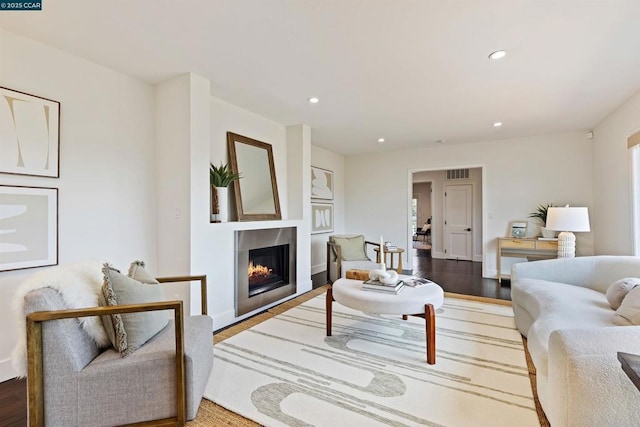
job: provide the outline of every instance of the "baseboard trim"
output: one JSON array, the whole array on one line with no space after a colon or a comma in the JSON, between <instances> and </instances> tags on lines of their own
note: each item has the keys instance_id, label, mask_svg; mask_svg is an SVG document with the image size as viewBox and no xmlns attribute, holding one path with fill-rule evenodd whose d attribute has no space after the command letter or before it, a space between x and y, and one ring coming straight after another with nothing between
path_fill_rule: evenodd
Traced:
<instances>
[{"instance_id":1,"label":"baseboard trim","mask_svg":"<svg viewBox=\"0 0 640 427\"><path fill-rule=\"evenodd\" d=\"M312 274L311 279L312 285L312 289L315 289L328 283L326 269L315 274Z\"/></svg>"}]
</instances>

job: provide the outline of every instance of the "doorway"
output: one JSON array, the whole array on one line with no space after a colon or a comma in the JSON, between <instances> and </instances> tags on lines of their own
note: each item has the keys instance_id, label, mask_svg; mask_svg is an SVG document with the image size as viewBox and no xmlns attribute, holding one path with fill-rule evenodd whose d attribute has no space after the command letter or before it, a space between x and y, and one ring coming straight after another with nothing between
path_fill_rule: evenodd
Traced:
<instances>
[{"instance_id":1,"label":"doorway","mask_svg":"<svg viewBox=\"0 0 640 427\"><path fill-rule=\"evenodd\" d=\"M409 192L410 198L407 202L409 207L408 226L410 233L409 242L414 243L416 227L421 227L420 218L415 215L412 208L416 202L415 184L430 182L431 233L430 237L431 243L430 257L437 259L453 259L470 261L482 264L483 260L483 211L484 167L475 165L453 169L417 169L409 171ZM413 268L416 252L414 248L413 255L408 257L409 267ZM445 191L452 197L447 201ZM424 252L418 255L424 256Z\"/></svg>"},{"instance_id":2,"label":"doorway","mask_svg":"<svg viewBox=\"0 0 640 427\"><path fill-rule=\"evenodd\" d=\"M413 183L413 193L411 207L411 228L413 235L413 249L422 251L421 254L425 256L430 256L431 244L431 232L429 228L431 227L432 207L432 182L430 181Z\"/></svg>"}]
</instances>

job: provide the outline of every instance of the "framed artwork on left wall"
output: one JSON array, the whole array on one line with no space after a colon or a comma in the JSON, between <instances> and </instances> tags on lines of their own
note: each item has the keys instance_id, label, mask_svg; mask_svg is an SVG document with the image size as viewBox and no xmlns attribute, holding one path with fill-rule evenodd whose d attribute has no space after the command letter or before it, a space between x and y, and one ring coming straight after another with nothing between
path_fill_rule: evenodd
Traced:
<instances>
[{"instance_id":1,"label":"framed artwork on left wall","mask_svg":"<svg viewBox=\"0 0 640 427\"><path fill-rule=\"evenodd\" d=\"M311 217L312 219L311 234L329 233L334 231L333 218L333 205L324 203L314 203L311 204Z\"/></svg>"},{"instance_id":2,"label":"framed artwork on left wall","mask_svg":"<svg viewBox=\"0 0 640 427\"><path fill-rule=\"evenodd\" d=\"M311 198L314 199L333 200L334 196L334 187L333 172L329 170L311 166Z\"/></svg>"},{"instance_id":3,"label":"framed artwork on left wall","mask_svg":"<svg viewBox=\"0 0 640 427\"><path fill-rule=\"evenodd\" d=\"M59 178L59 155L60 103L56 101L21 92L0 86L0 173L15 174Z\"/></svg>"},{"instance_id":4,"label":"framed artwork on left wall","mask_svg":"<svg viewBox=\"0 0 640 427\"><path fill-rule=\"evenodd\" d=\"M58 264L58 188L11 186L0 185L0 271L6 271L54 265Z\"/></svg>"}]
</instances>

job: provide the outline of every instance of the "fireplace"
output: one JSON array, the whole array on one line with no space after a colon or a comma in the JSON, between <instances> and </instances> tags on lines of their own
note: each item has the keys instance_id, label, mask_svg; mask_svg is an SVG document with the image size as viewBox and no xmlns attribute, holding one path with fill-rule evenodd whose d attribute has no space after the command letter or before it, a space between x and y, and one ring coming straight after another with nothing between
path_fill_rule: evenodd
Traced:
<instances>
[{"instance_id":1,"label":"fireplace","mask_svg":"<svg viewBox=\"0 0 640 427\"><path fill-rule=\"evenodd\" d=\"M255 230L240 230L236 232L236 317L282 299L296 293L295 273L296 261L296 227L291 227Z\"/></svg>"}]
</instances>

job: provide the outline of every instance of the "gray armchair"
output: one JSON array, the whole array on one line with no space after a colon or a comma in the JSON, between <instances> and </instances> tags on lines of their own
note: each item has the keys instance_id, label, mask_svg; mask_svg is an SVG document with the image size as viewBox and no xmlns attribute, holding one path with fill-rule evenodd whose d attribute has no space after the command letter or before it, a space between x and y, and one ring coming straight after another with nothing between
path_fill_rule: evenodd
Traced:
<instances>
[{"instance_id":1,"label":"gray armchair","mask_svg":"<svg viewBox=\"0 0 640 427\"><path fill-rule=\"evenodd\" d=\"M187 419L195 418L213 363L213 321L206 313L206 276L185 276L172 278L159 278L158 282L186 282L200 280L201 284L203 315L183 317L182 301L172 301L67 310L60 294L52 288L42 288L31 291L25 297L25 311L27 315L27 375L29 410L29 422L31 426L105 426L146 422L145 425L184 425ZM173 318L166 327L134 352L123 358L114 348L100 349L82 328L77 317L173 309Z\"/></svg>"},{"instance_id":2,"label":"gray armchair","mask_svg":"<svg viewBox=\"0 0 640 427\"><path fill-rule=\"evenodd\" d=\"M365 240L364 235L330 235L327 244L327 279L330 284L339 278L346 277L346 272L351 269L370 270L378 268L379 264L371 259L367 252L369 246L380 248L380 244Z\"/></svg>"}]
</instances>

